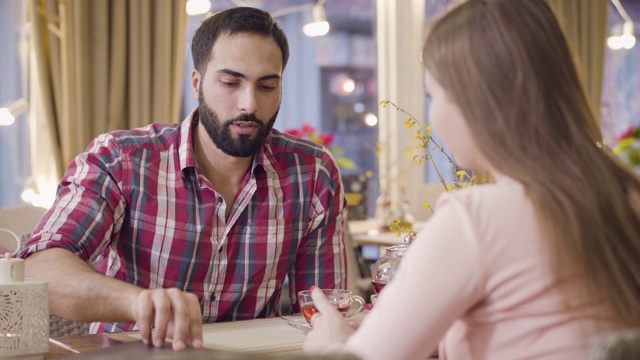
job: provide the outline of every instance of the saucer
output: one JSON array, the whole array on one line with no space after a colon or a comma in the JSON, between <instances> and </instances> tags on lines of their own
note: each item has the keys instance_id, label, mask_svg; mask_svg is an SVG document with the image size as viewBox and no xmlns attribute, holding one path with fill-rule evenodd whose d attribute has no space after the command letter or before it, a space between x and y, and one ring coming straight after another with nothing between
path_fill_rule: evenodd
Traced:
<instances>
[{"instance_id":1,"label":"saucer","mask_svg":"<svg viewBox=\"0 0 640 360\"><path fill-rule=\"evenodd\" d=\"M285 319L287 318L283 319L286 320L288 325L292 327L302 331L305 335L306 334L311 330L311 326L303 319Z\"/></svg>"}]
</instances>

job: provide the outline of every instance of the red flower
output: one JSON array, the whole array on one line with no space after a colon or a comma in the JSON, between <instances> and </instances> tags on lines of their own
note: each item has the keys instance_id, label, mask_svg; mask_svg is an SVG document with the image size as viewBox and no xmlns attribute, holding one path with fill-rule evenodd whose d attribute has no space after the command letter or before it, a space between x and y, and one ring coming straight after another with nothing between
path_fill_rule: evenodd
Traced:
<instances>
[{"instance_id":1,"label":"red flower","mask_svg":"<svg viewBox=\"0 0 640 360\"><path fill-rule=\"evenodd\" d=\"M304 123L300 129L301 133L302 136L307 135L314 134L316 131L314 127L309 124Z\"/></svg>"},{"instance_id":2,"label":"red flower","mask_svg":"<svg viewBox=\"0 0 640 360\"><path fill-rule=\"evenodd\" d=\"M623 133L614 139L614 141L619 142L619 141L629 137L633 134L635 129L634 129L633 125L632 125Z\"/></svg>"},{"instance_id":3,"label":"red flower","mask_svg":"<svg viewBox=\"0 0 640 360\"><path fill-rule=\"evenodd\" d=\"M305 123L300 128L294 129L290 129L283 131L285 133L302 138L307 139L324 146L328 148L334 155L339 167L347 169L353 169L358 166L351 160L343 156L342 157L343 151L339 146L331 146L334 141L334 135L331 133L324 133L320 134L316 133L316 129L312 125Z\"/></svg>"},{"instance_id":4,"label":"red flower","mask_svg":"<svg viewBox=\"0 0 640 360\"><path fill-rule=\"evenodd\" d=\"M334 139L334 135L331 133L324 133L319 135L323 145L328 147L333 143Z\"/></svg>"},{"instance_id":5,"label":"red flower","mask_svg":"<svg viewBox=\"0 0 640 360\"><path fill-rule=\"evenodd\" d=\"M299 137L302 137L302 132L298 129L287 129L289 130L285 130L284 132L291 135Z\"/></svg>"}]
</instances>

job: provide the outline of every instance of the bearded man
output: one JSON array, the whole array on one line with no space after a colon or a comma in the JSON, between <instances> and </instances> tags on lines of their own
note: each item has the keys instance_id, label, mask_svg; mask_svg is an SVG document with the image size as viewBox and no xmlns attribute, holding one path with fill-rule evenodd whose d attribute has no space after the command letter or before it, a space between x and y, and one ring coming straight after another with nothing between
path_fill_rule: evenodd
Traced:
<instances>
[{"instance_id":1,"label":"bearded man","mask_svg":"<svg viewBox=\"0 0 640 360\"><path fill-rule=\"evenodd\" d=\"M346 288L345 221L346 203L337 164L329 152L315 143L288 135L273 128L281 102L283 72L289 56L287 36L269 14L256 8L240 7L223 11L205 19L193 37L192 48L194 67L190 85L200 105L180 124L153 124L141 129L115 131L99 136L71 163L59 185L56 200L22 248L19 256L26 259L26 275L49 282L51 312L72 320L92 322L91 332L112 332L139 329L144 342L163 347L165 337L172 338L174 350L202 346L202 323L278 316L281 296L289 296L295 311L298 291L315 286L326 288ZM286 277L290 283L289 294L281 294Z\"/></svg>"}]
</instances>

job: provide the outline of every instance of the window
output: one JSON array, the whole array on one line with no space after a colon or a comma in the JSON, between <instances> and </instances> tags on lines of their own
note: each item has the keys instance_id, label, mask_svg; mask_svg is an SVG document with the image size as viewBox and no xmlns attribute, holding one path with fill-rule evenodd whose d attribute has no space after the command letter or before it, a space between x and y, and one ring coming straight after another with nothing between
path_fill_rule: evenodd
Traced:
<instances>
[{"instance_id":1,"label":"window","mask_svg":"<svg viewBox=\"0 0 640 360\"><path fill-rule=\"evenodd\" d=\"M0 88L0 107L8 107L17 100L26 97L27 89L27 72L26 11L26 2L19 0L0 1L0 48L4 50L0 59L0 77L2 81ZM0 126L0 173L0 206L9 206L21 203L20 194L27 184L29 175L29 132L27 111L18 115L13 124L6 126Z\"/></svg>"}]
</instances>

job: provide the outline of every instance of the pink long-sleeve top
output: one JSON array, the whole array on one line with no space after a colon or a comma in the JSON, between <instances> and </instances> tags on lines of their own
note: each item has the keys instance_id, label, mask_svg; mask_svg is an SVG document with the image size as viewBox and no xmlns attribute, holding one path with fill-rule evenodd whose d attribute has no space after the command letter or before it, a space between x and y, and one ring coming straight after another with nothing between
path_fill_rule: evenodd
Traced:
<instances>
[{"instance_id":1,"label":"pink long-sleeve top","mask_svg":"<svg viewBox=\"0 0 640 360\"><path fill-rule=\"evenodd\" d=\"M443 194L437 202L437 211L406 252L404 263L394 279L381 293L375 307L358 330L347 342L344 349L366 359L425 359L438 348L440 359L586 359L590 342L605 319L596 315L602 313L595 300L586 302L586 310L594 316L569 316L563 311L559 291L553 284L545 242L545 233L541 231L533 206L520 183L501 176L497 182Z\"/></svg>"}]
</instances>

